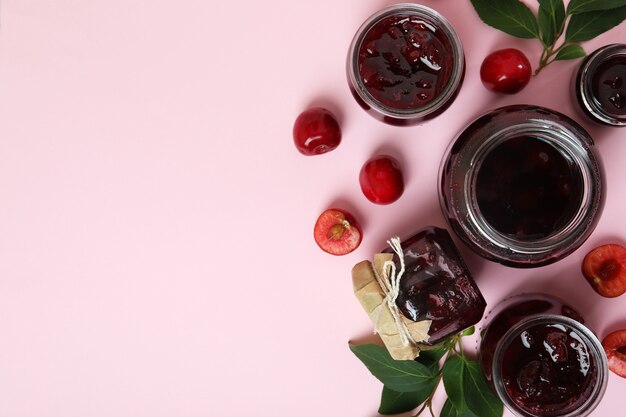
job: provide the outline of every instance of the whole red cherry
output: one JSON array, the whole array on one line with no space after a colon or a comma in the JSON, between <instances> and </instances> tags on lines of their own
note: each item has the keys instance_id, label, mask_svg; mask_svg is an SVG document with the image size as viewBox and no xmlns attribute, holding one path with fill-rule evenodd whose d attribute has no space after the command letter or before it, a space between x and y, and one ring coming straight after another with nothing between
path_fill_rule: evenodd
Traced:
<instances>
[{"instance_id":1,"label":"whole red cherry","mask_svg":"<svg viewBox=\"0 0 626 417\"><path fill-rule=\"evenodd\" d=\"M360 172L359 180L362 191L369 201L378 204L389 204L397 200L402 194L404 190L404 184L402 172L399 164L393 157L386 155L379 155L371 158L364 164Z\"/></svg>"},{"instance_id":2,"label":"whole red cherry","mask_svg":"<svg viewBox=\"0 0 626 417\"><path fill-rule=\"evenodd\" d=\"M508 94L514 94L522 90L529 82L531 75L531 66L529 61L522 51L512 48L508 48L495 51L488 55L484 60L480 69L480 74L482 82L487 89L493 92Z\"/></svg>"},{"instance_id":3,"label":"whole red cherry","mask_svg":"<svg viewBox=\"0 0 626 417\"><path fill-rule=\"evenodd\" d=\"M313 107L302 112L297 118L294 124L293 131L293 136L294 142L298 150L303 154L309 156L322 154L330 151L336 148L341 142L341 132L340 127L335 117L329 110L319 107Z\"/></svg>"}]
</instances>

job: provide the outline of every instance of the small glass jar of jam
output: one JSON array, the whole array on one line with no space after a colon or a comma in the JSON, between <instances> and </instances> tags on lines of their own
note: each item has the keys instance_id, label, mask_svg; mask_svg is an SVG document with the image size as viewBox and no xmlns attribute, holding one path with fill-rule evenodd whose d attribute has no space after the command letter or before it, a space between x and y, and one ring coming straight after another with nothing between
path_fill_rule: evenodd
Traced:
<instances>
[{"instance_id":1,"label":"small glass jar of jam","mask_svg":"<svg viewBox=\"0 0 626 417\"><path fill-rule=\"evenodd\" d=\"M422 122L443 112L452 102L460 89L465 73L464 53L460 39L446 18L433 9L418 4L404 3L386 8L372 15L358 30L351 44L347 60L347 72L351 90L358 103L373 116L387 123L395 125L409 125Z\"/></svg>"},{"instance_id":2,"label":"small glass jar of jam","mask_svg":"<svg viewBox=\"0 0 626 417\"><path fill-rule=\"evenodd\" d=\"M592 120L601 124L612 126L626 126L626 44L611 44L598 49L583 60L573 82L573 91L582 111Z\"/></svg>"},{"instance_id":3,"label":"small glass jar of jam","mask_svg":"<svg viewBox=\"0 0 626 417\"><path fill-rule=\"evenodd\" d=\"M482 370L492 387L508 409L517 417L584 417L590 414L602 398L608 379L608 362L601 343L589 328L585 327L583 318L573 309L554 297L541 294L524 294L509 298L501 303L489 314L493 316L481 333L480 361Z\"/></svg>"},{"instance_id":4,"label":"small glass jar of jam","mask_svg":"<svg viewBox=\"0 0 626 417\"><path fill-rule=\"evenodd\" d=\"M570 254L584 242L595 228L603 207L605 189L603 171L591 137L580 125L562 114L537 106L515 105L494 110L480 117L469 125L451 145L441 165L439 197L442 210L452 229L470 248L483 257L512 267L536 267L552 263Z\"/></svg>"},{"instance_id":5,"label":"small glass jar of jam","mask_svg":"<svg viewBox=\"0 0 626 417\"><path fill-rule=\"evenodd\" d=\"M400 282L400 289L396 304L404 316L413 321L432 320L427 344L436 344L449 336L465 329L480 321L486 307L486 303L471 274L447 231L436 227L427 227L401 242L405 266L405 271ZM394 252L394 262L400 266L398 256ZM382 252L393 253L390 247Z\"/></svg>"}]
</instances>

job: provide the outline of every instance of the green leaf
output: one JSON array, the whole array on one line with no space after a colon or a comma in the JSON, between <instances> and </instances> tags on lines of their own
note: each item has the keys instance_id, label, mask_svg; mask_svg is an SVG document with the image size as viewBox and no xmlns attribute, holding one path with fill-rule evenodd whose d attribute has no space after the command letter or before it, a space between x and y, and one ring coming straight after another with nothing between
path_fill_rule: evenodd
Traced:
<instances>
[{"instance_id":1,"label":"green leaf","mask_svg":"<svg viewBox=\"0 0 626 417\"><path fill-rule=\"evenodd\" d=\"M448 350L446 346L438 346L433 348L420 350L420 352L417 360L432 361L439 362L440 360L445 354Z\"/></svg>"},{"instance_id":2,"label":"green leaf","mask_svg":"<svg viewBox=\"0 0 626 417\"><path fill-rule=\"evenodd\" d=\"M475 415L482 417L501 417L503 412L503 406L499 399L493 394L484 377L477 361L471 361L457 355L449 357L443 367L443 382L449 400L456 410L459 415L463 417Z\"/></svg>"},{"instance_id":3,"label":"green leaf","mask_svg":"<svg viewBox=\"0 0 626 417\"><path fill-rule=\"evenodd\" d=\"M626 6L614 9L602 11L595 11L582 13L573 15L570 20L567 29L565 38L567 42L577 42L589 40L620 24L626 17Z\"/></svg>"},{"instance_id":4,"label":"green leaf","mask_svg":"<svg viewBox=\"0 0 626 417\"><path fill-rule=\"evenodd\" d=\"M465 369L464 373L465 377L463 381L465 396L468 407L473 413L481 417L501 417L503 414L503 404L490 388L482 372L478 361L471 361L464 359L463 362Z\"/></svg>"},{"instance_id":5,"label":"green leaf","mask_svg":"<svg viewBox=\"0 0 626 417\"><path fill-rule=\"evenodd\" d=\"M397 414L413 410L414 409L428 399L436 387L436 379L433 379L431 388L413 392L397 392L387 387L383 387L380 406L378 412L384 415Z\"/></svg>"},{"instance_id":6,"label":"green leaf","mask_svg":"<svg viewBox=\"0 0 626 417\"><path fill-rule=\"evenodd\" d=\"M537 19L531 10L523 3L518 0L470 0L476 11L483 22L495 28L513 36L526 39L539 38L539 29Z\"/></svg>"},{"instance_id":7,"label":"green leaf","mask_svg":"<svg viewBox=\"0 0 626 417\"><path fill-rule=\"evenodd\" d=\"M568 6L567 11L568 14L577 14L592 11L604 10L608 10L624 6L626 6L626 0L571 0Z\"/></svg>"},{"instance_id":8,"label":"green leaf","mask_svg":"<svg viewBox=\"0 0 626 417\"><path fill-rule=\"evenodd\" d=\"M464 380L464 361L459 355L449 356L444 365L442 372L444 386L449 400L454 406L459 411L467 409L463 382Z\"/></svg>"},{"instance_id":9,"label":"green leaf","mask_svg":"<svg viewBox=\"0 0 626 417\"><path fill-rule=\"evenodd\" d=\"M447 399L440 413L440 417L478 417L473 413L469 410L464 410L461 412L455 409L454 405Z\"/></svg>"},{"instance_id":10,"label":"green leaf","mask_svg":"<svg viewBox=\"0 0 626 417\"><path fill-rule=\"evenodd\" d=\"M421 350L419 355L416 360L422 363L428 367L434 368L435 372L439 370L439 363L441 359L445 354L447 352L447 348L444 346L440 346L430 349Z\"/></svg>"},{"instance_id":11,"label":"green leaf","mask_svg":"<svg viewBox=\"0 0 626 417\"><path fill-rule=\"evenodd\" d=\"M456 411L459 413L459 417L480 417L478 416L469 410L463 410L462 412L458 412L458 410Z\"/></svg>"},{"instance_id":12,"label":"green leaf","mask_svg":"<svg viewBox=\"0 0 626 417\"><path fill-rule=\"evenodd\" d=\"M443 407L440 413L440 417L459 417L459 415L457 411L451 402L448 398L445 402Z\"/></svg>"},{"instance_id":13,"label":"green leaf","mask_svg":"<svg viewBox=\"0 0 626 417\"><path fill-rule=\"evenodd\" d=\"M475 326L472 326L462 331L461 334L463 336L470 336L474 334L475 332Z\"/></svg>"},{"instance_id":14,"label":"green leaf","mask_svg":"<svg viewBox=\"0 0 626 417\"><path fill-rule=\"evenodd\" d=\"M555 59L558 60L567 60L574 59L585 56L586 54L584 50L580 45L576 44L572 44L565 47L559 51Z\"/></svg>"},{"instance_id":15,"label":"green leaf","mask_svg":"<svg viewBox=\"0 0 626 417\"><path fill-rule=\"evenodd\" d=\"M349 345L352 352L362 361L372 374L386 386L391 389L398 392L413 392L428 389L436 378L437 372L431 368L417 361L411 360L406 360L398 361L393 359L388 352L386 348L379 346L370 344L361 346Z\"/></svg>"},{"instance_id":16,"label":"green leaf","mask_svg":"<svg viewBox=\"0 0 626 417\"><path fill-rule=\"evenodd\" d=\"M540 7L538 13L538 20L541 31L542 39L546 45L552 45L562 32L564 22L566 15L563 0L539 0Z\"/></svg>"}]
</instances>

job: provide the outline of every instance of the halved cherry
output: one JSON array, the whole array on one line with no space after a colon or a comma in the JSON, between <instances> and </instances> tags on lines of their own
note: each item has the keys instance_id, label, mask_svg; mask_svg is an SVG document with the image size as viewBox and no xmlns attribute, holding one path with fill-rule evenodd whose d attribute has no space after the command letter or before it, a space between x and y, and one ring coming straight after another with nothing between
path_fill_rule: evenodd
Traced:
<instances>
[{"instance_id":1,"label":"halved cherry","mask_svg":"<svg viewBox=\"0 0 626 417\"><path fill-rule=\"evenodd\" d=\"M353 251L360 245L362 237L360 229L353 216L345 211L338 209L328 209L323 212L317 220L314 229L314 237L316 242L322 250L333 255L344 255Z\"/></svg>"},{"instance_id":2,"label":"halved cherry","mask_svg":"<svg viewBox=\"0 0 626 417\"><path fill-rule=\"evenodd\" d=\"M604 348L608 359L609 369L621 377L626 378L626 329L615 331L606 336L602 342Z\"/></svg>"},{"instance_id":3,"label":"halved cherry","mask_svg":"<svg viewBox=\"0 0 626 417\"><path fill-rule=\"evenodd\" d=\"M582 266L582 273L594 290L604 297L616 297L626 292L626 249L619 245L615 244L606 244L598 247L594 249L585 256Z\"/></svg>"}]
</instances>

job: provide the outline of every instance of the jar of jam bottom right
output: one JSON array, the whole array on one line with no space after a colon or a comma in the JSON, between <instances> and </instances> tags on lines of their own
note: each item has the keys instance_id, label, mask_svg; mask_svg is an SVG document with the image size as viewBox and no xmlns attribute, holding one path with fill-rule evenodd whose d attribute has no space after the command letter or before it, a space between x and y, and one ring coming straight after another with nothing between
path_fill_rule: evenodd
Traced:
<instances>
[{"instance_id":1,"label":"jar of jam bottom right","mask_svg":"<svg viewBox=\"0 0 626 417\"><path fill-rule=\"evenodd\" d=\"M626 127L626 44L611 44L598 49L583 60L572 82L572 89L582 111L592 120L600 124L618 127Z\"/></svg>"},{"instance_id":2,"label":"jar of jam bottom right","mask_svg":"<svg viewBox=\"0 0 626 417\"><path fill-rule=\"evenodd\" d=\"M595 409L604 394L608 378L608 368L607 359L601 343L589 328L585 327L583 318L572 308L556 298L543 294L522 294L503 301L489 315L493 315L481 334L480 362L483 372L493 388L504 404L516 417L586 417Z\"/></svg>"}]
</instances>

